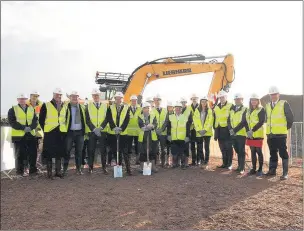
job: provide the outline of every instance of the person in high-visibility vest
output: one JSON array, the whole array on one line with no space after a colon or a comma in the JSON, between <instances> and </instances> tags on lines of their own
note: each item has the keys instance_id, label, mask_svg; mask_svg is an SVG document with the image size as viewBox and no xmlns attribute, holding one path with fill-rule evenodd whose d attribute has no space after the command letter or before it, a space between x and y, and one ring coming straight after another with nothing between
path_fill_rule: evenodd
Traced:
<instances>
[{"instance_id":1,"label":"person in high-visibility vest","mask_svg":"<svg viewBox=\"0 0 304 231\"><path fill-rule=\"evenodd\" d=\"M194 128L194 126L193 121L190 128L191 133L190 138L190 142L192 158L192 166L195 166L200 163L197 157L198 157L197 154L199 152L198 148L199 148L197 144L196 146L196 134L197 134ZM192 117L193 117L195 111L199 105L198 102L199 98L195 93L191 95L191 99L192 103L188 106L188 109L190 109Z\"/></svg>"},{"instance_id":2,"label":"person in high-visibility vest","mask_svg":"<svg viewBox=\"0 0 304 231\"><path fill-rule=\"evenodd\" d=\"M166 141L167 154L166 157L166 166L169 167L169 158L171 151L171 142L167 140ZM174 106L172 101L168 101L167 104L167 112L168 110L167 116L168 116L172 114L174 114Z\"/></svg>"},{"instance_id":3,"label":"person in high-visibility vest","mask_svg":"<svg viewBox=\"0 0 304 231\"><path fill-rule=\"evenodd\" d=\"M132 150L133 142L134 141L135 150L136 160L136 164L139 164L138 144L138 137L140 130L139 126L138 125L138 116L139 116L141 112L141 108L137 103L137 97L136 95L132 95L130 99L131 103L129 107L130 107L130 111L129 109L130 115L130 120L127 128L128 140L128 150L129 154L132 154Z\"/></svg>"},{"instance_id":4,"label":"person in high-visibility vest","mask_svg":"<svg viewBox=\"0 0 304 231\"><path fill-rule=\"evenodd\" d=\"M232 169L232 157L233 153L232 142L231 136L228 127L228 120L230 113L231 109L233 108L233 104L227 102L227 93L223 90L221 90L217 96L220 100L220 101L214 108L214 119L215 117L214 126L215 133L214 136L214 141L218 141L219 145L222 155L222 160L223 162L221 166L218 166L218 168L226 168L230 170Z\"/></svg>"},{"instance_id":5,"label":"person in high-visibility vest","mask_svg":"<svg viewBox=\"0 0 304 231\"><path fill-rule=\"evenodd\" d=\"M165 122L162 127L162 131L167 128L167 132L168 138L167 138L171 143L171 150L173 158L173 168L176 168L178 165L178 157L180 156L182 160L181 162L182 164L182 169L186 169L185 152L184 152L186 144L191 140L189 138L190 134L190 130L191 122L186 114L182 114L182 105L180 102L176 102L174 106L175 106L175 113L168 116Z\"/></svg>"},{"instance_id":6,"label":"person in high-visibility vest","mask_svg":"<svg viewBox=\"0 0 304 231\"><path fill-rule=\"evenodd\" d=\"M140 156L140 172L142 172L144 163L145 162L147 161L147 147L149 147L149 161L151 161L152 165L152 172L157 173L156 164L155 162L156 154L158 151L158 141L156 131L157 124L157 120L154 114L150 114L150 109L151 105L149 103L145 102L142 106L142 111L138 117L138 125L140 128L140 132L138 137ZM149 142L149 144L146 143Z\"/></svg>"},{"instance_id":7,"label":"person in high-visibility vest","mask_svg":"<svg viewBox=\"0 0 304 231\"><path fill-rule=\"evenodd\" d=\"M263 175L263 163L264 161L262 149L262 145L264 137L264 129L263 125L265 122L266 114L265 109L261 106L260 105L260 99L258 95L254 93L250 96L249 110L248 108L246 116L247 125L246 128L247 138L250 140L254 140L258 143L260 143L259 145L255 144L249 145L250 146L251 154L252 168L249 173L249 175L254 175L255 173L258 177ZM258 171L256 171L257 158L256 155L258 155L258 159L259 165Z\"/></svg>"},{"instance_id":8,"label":"person in high-visibility vest","mask_svg":"<svg viewBox=\"0 0 304 231\"><path fill-rule=\"evenodd\" d=\"M27 100L27 105L34 108L37 118L39 118L40 111L41 109L42 103L39 99L39 92L35 90L33 90L30 94L30 99ZM39 126L39 122L38 125L36 129L37 151L41 153L42 151L42 144L43 132L40 125ZM42 158L42 164L45 164L43 160Z\"/></svg>"},{"instance_id":9,"label":"person in high-visibility vest","mask_svg":"<svg viewBox=\"0 0 304 231\"><path fill-rule=\"evenodd\" d=\"M97 89L93 89L92 94L93 102L89 103L86 109L86 122L87 126L86 127L88 135L88 157L89 173L92 173L94 164L96 145L101 153L101 159L102 167L104 174L108 174L106 166L106 132L107 132L105 128L107 123L106 118L107 109L107 105L100 102L100 91ZM97 146L97 142L100 144Z\"/></svg>"},{"instance_id":10,"label":"person in high-visibility vest","mask_svg":"<svg viewBox=\"0 0 304 231\"><path fill-rule=\"evenodd\" d=\"M167 109L160 106L161 102L162 98L161 98L160 94L156 94L153 99L154 101L154 105L156 105L152 109L151 113L155 115L157 120L157 124L158 126L157 131L158 139L160 147L160 159L162 168L164 168L166 164L166 154L167 156L166 149L166 142L167 138L166 133L165 131L161 132L160 131L159 129L161 129L166 119L167 113ZM156 162L158 160L159 152L156 158Z\"/></svg>"},{"instance_id":11,"label":"person in high-visibility vest","mask_svg":"<svg viewBox=\"0 0 304 231\"><path fill-rule=\"evenodd\" d=\"M61 159L64 155L64 142L65 136L60 132L59 125L59 118L60 112L63 106L62 97L63 92L61 88L56 88L53 92L53 99L49 102L44 103L41 108L39 116L39 123L42 129L44 134L43 145L43 151L42 155L46 162L47 166L47 177L53 180L52 171L52 158L55 158L55 177L59 177L62 178L63 176L61 173Z\"/></svg>"},{"instance_id":12,"label":"person in high-visibility vest","mask_svg":"<svg viewBox=\"0 0 304 231\"><path fill-rule=\"evenodd\" d=\"M236 94L234 98L235 102L235 104L230 112L230 114L228 120L228 127L230 134L232 138L233 146L238 156L237 158L238 160L238 166L236 170L237 174L243 175L245 172L245 154L246 132L246 128L247 124L246 117L247 109L243 104L243 97L240 93Z\"/></svg>"},{"instance_id":13,"label":"person in high-visibility vest","mask_svg":"<svg viewBox=\"0 0 304 231\"><path fill-rule=\"evenodd\" d=\"M83 175L82 166L82 151L84 143L84 136L86 132L86 126L85 107L79 103L79 93L76 91L72 91L70 95L70 101L68 104L64 105L60 113L59 124L60 122L60 132L66 135L65 140L65 151L63 167L63 173L66 177L70 158L71 151L74 143L75 145L75 154L76 175Z\"/></svg>"},{"instance_id":14,"label":"person in high-visibility vest","mask_svg":"<svg viewBox=\"0 0 304 231\"><path fill-rule=\"evenodd\" d=\"M11 137L14 144L15 160L15 164L16 174L19 176L25 176L25 169L27 162L27 158L29 161L29 171L30 177L37 173L36 161L37 159L37 148L36 144L35 131L37 127L38 123L37 117L33 108L26 105L27 96L25 94L21 94L17 96L18 104L9 109L8 114L8 121L12 129Z\"/></svg>"},{"instance_id":15,"label":"person in high-visibility vest","mask_svg":"<svg viewBox=\"0 0 304 231\"><path fill-rule=\"evenodd\" d=\"M191 123L192 125L193 119L193 114L191 109L191 105L189 108L187 105L187 99L183 97L182 97L180 101L180 102L182 105L182 114L183 114L190 119L189 120ZM181 163L187 167L189 167L188 161L189 155L189 148L190 142L187 143L185 143L185 148L184 153L185 157L184 159L185 163ZM193 164L193 159L195 159L195 164L196 162L196 154L195 149L193 153L192 151L192 162ZM190 140L191 142L191 134L190 136ZM190 127L190 132L191 130L191 125ZM178 166L179 164L179 159L178 161ZM195 145L195 141L194 139L194 143ZM194 154L194 158L193 156Z\"/></svg>"},{"instance_id":16,"label":"person in high-visibility vest","mask_svg":"<svg viewBox=\"0 0 304 231\"><path fill-rule=\"evenodd\" d=\"M266 126L267 142L269 147L270 153L269 170L265 175L270 176L276 175L276 171L278 163L278 152L282 159L283 173L280 179L285 181L288 177L288 163L289 157L286 144L288 131L292 126L294 119L293 113L288 102L280 99L280 93L277 87L274 86L269 88L269 94L272 101L266 105L267 128Z\"/></svg>"},{"instance_id":17,"label":"person in high-visibility vest","mask_svg":"<svg viewBox=\"0 0 304 231\"><path fill-rule=\"evenodd\" d=\"M198 163L202 163L202 166L207 167L209 162L210 148L210 141L213 134L213 125L214 119L212 109L209 108L207 95L200 98L200 102L199 106L195 110L193 118L194 128L196 132L196 139L198 147L198 154L197 152ZM203 145L204 146L205 154L203 151Z\"/></svg>"},{"instance_id":18,"label":"person in high-visibility vest","mask_svg":"<svg viewBox=\"0 0 304 231\"><path fill-rule=\"evenodd\" d=\"M112 160L112 165L116 165L117 161L117 139L119 139L119 160L118 164L121 165L122 163L122 155L126 166L127 174L132 175L130 164L130 157L128 153L128 146L127 127L129 123L130 118L130 114L128 105L124 105L122 102L124 96L122 92L116 92L114 97L115 101L113 105L108 108L106 118L109 125L108 136L108 140L114 157Z\"/></svg>"}]
</instances>

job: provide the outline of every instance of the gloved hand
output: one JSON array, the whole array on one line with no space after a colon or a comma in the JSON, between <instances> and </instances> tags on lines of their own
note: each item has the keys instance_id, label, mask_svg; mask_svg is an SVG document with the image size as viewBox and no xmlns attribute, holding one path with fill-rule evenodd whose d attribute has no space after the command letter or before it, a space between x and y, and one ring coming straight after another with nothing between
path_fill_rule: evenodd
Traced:
<instances>
[{"instance_id":1,"label":"gloved hand","mask_svg":"<svg viewBox=\"0 0 304 231\"><path fill-rule=\"evenodd\" d=\"M232 129L230 129L229 132L231 136L234 136L235 134L234 130Z\"/></svg>"},{"instance_id":2,"label":"gloved hand","mask_svg":"<svg viewBox=\"0 0 304 231\"><path fill-rule=\"evenodd\" d=\"M26 133L31 132L31 128L29 127L25 127L24 132Z\"/></svg>"},{"instance_id":3,"label":"gloved hand","mask_svg":"<svg viewBox=\"0 0 304 231\"><path fill-rule=\"evenodd\" d=\"M200 135L203 136L206 134L206 130L203 130L199 131Z\"/></svg>"},{"instance_id":4,"label":"gloved hand","mask_svg":"<svg viewBox=\"0 0 304 231\"><path fill-rule=\"evenodd\" d=\"M185 143L188 143L190 141L189 137L186 137L185 139Z\"/></svg>"},{"instance_id":5,"label":"gloved hand","mask_svg":"<svg viewBox=\"0 0 304 231\"><path fill-rule=\"evenodd\" d=\"M161 129L157 129L156 131L157 135L161 135L162 132Z\"/></svg>"},{"instance_id":6,"label":"gloved hand","mask_svg":"<svg viewBox=\"0 0 304 231\"><path fill-rule=\"evenodd\" d=\"M115 134L117 134L121 133L122 129L119 127L115 127L114 130Z\"/></svg>"},{"instance_id":7,"label":"gloved hand","mask_svg":"<svg viewBox=\"0 0 304 231\"><path fill-rule=\"evenodd\" d=\"M96 136L101 136L101 128L95 128L93 131Z\"/></svg>"},{"instance_id":8,"label":"gloved hand","mask_svg":"<svg viewBox=\"0 0 304 231\"><path fill-rule=\"evenodd\" d=\"M152 124L148 124L147 127L150 131L151 130L154 128L154 125Z\"/></svg>"},{"instance_id":9,"label":"gloved hand","mask_svg":"<svg viewBox=\"0 0 304 231\"><path fill-rule=\"evenodd\" d=\"M168 136L167 139L170 143L172 139L171 140L171 136Z\"/></svg>"},{"instance_id":10,"label":"gloved hand","mask_svg":"<svg viewBox=\"0 0 304 231\"><path fill-rule=\"evenodd\" d=\"M253 131L251 130L250 129L247 133L248 138L253 139Z\"/></svg>"}]
</instances>

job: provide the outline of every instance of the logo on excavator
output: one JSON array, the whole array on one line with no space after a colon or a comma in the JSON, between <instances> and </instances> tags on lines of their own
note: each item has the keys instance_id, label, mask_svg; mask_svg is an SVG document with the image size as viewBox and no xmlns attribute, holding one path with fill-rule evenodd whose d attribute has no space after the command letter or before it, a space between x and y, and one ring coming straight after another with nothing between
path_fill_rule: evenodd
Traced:
<instances>
[{"instance_id":1,"label":"logo on excavator","mask_svg":"<svg viewBox=\"0 0 304 231\"><path fill-rule=\"evenodd\" d=\"M165 76L166 75L173 75L185 73L190 73L192 72L191 68L187 68L189 69L181 69L175 70L163 71L163 75Z\"/></svg>"}]
</instances>

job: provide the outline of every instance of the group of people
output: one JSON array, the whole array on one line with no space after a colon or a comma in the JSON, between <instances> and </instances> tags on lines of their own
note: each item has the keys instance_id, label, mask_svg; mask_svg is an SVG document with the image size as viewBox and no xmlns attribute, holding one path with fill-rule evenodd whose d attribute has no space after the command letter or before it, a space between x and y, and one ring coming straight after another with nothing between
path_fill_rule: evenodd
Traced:
<instances>
[{"instance_id":1,"label":"group of people","mask_svg":"<svg viewBox=\"0 0 304 231\"><path fill-rule=\"evenodd\" d=\"M187 105L187 98L182 98L174 103L168 102L167 107L161 107L161 98L159 94L139 104L136 96L132 95L128 103L122 92L117 92L114 96L114 100L111 104L101 103L100 93L98 89L93 89L91 101L84 105L79 103L79 95L77 91L72 91L68 102L62 102L62 89L56 88L53 92L53 97L51 101L43 103L38 100L39 92L31 92L30 99L24 94L20 94L17 99L18 103L9 110L8 119L12 129L12 141L15 146L16 172L23 177L25 169L29 165L29 175L38 174L36 165L38 144L43 140L43 146L42 157L47 169L47 177L53 179L52 169L53 165L52 158L55 158L55 177L63 178L67 174L73 143L75 147L75 156L76 174L83 175L83 152L85 143L87 147L89 174L93 173L96 148L101 154L101 163L104 174L108 174L107 163L122 165L122 159L128 175L132 175L130 164L133 142L135 147L136 163L140 165L140 171L144 170L143 165L148 156L152 164L152 172L156 174L158 162L163 168L169 166L169 154L172 153L172 167L187 169L191 150L191 165L208 166L210 153L210 141L212 137L218 142L222 155L222 165L217 167L232 170L233 148L238 156L238 166L236 170L240 175L245 174L245 144L249 145L251 150L252 168L249 174L261 176L263 172L263 161L262 145L264 137L264 124L266 124L267 141L270 152L269 169L266 175L271 176L275 175L278 163L278 152L282 160L283 172L281 179L288 179L288 155L286 142L288 131L293 123L293 113L287 101L281 100L279 90L275 87L270 87L269 91L270 101L264 109L260 103L260 97L256 94L251 95L248 109L244 104L242 94L236 94L234 98L234 104L227 101L227 92L221 90L217 96L219 102L210 109L207 97L199 97L194 93L191 98L191 104ZM257 156L259 165L257 169Z\"/></svg>"}]
</instances>

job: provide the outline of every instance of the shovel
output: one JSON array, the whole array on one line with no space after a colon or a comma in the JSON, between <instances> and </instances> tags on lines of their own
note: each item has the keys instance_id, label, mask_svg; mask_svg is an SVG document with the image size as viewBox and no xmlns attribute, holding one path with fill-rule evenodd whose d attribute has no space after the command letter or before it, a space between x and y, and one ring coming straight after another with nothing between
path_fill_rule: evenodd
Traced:
<instances>
[{"instance_id":1,"label":"shovel","mask_svg":"<svg viewBox=\"0 0 304 231\"><path fill-rule=\"evenodd\" d=\"M123 177L122 168L121 164L120 166L119 163L119 136L120 138L119 133L117 136L116 134L117 142L117 163L115 167L114 165L114 178Z\"/></svg>"},{"instance_id":2,"label":"shovel","mask_svg":"<svg viewBox=\"0 0 304 231\"><path fill-rule=\"evenodd\" d=\"M152 164L149 160L149 136L150 132L148 132L147 137L147 162L144 162L143 171L143 175L151 175L151 172Z\"/></svg>"}]
</instances>

